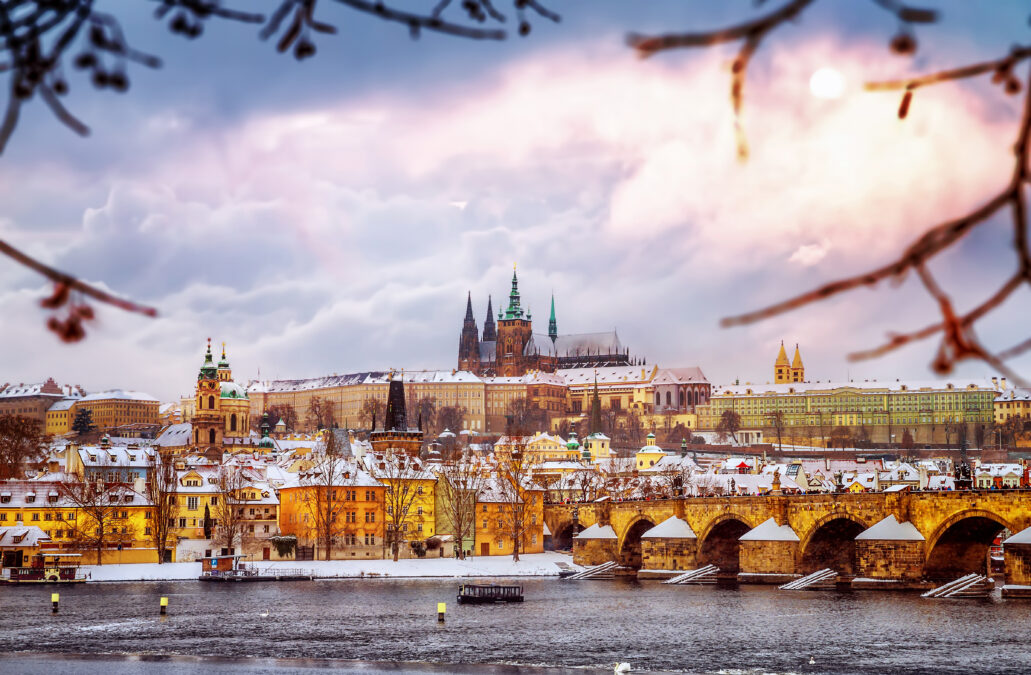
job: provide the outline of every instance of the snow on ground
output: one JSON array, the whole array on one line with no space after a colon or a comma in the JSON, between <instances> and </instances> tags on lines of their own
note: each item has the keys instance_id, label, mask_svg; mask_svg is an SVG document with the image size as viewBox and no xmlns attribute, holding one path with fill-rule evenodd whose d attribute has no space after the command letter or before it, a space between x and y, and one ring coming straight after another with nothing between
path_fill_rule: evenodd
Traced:
<instances>
[{"instance_id":1,"label":"snow on ground","mask_svg":"<svg viewBox=\"0 0 1031 675\"><path fill-rule=\"evenodd\" d=\"M246 564L262 569L301 570L306 574L311 573L318 578L378 577L492 577L525 576L558 576L560 569L557 563L565 563L576 569L582 569L572 564L572 556L554 552L521 555L518 564L509 556L474 557L463 561L450 558L403 559L398 561L373 559L355 560L250 562ZM197 562L157 564L153 563L94 565L83 566L91 581L182 580L195 580L201 575L201 564Z\"/></svg>"}]
</instances>

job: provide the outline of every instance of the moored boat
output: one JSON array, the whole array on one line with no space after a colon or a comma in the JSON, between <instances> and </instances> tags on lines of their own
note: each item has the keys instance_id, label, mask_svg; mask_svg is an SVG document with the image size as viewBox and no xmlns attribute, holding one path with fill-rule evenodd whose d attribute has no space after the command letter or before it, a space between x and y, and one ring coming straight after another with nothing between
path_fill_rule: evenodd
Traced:
<instances>
[{"instance_id":1,"label":"moored boat","mask_svg":"<svg viewBox=\"0 0 1031 675\"><path fill-rule=\"evenodd\" d=\"M523 602L523 587L518 585L476 584L464 584L459 587L457 601L461 604L483 604L499 602Z\"/></svg>"},{"instance_id":2,"label":"moored boat","mask_svg":"<svg viewBox=\"0 0 1031 675\"><path fill-rule=\"evenodd\" d=\"M0 572L0 581L11 583L80 583L86 581L86 575L79 565L80 554L73 554L61 552L41 552L33 555L29 560L29 566L4 566Z\"/></svg>"}]
</instances>

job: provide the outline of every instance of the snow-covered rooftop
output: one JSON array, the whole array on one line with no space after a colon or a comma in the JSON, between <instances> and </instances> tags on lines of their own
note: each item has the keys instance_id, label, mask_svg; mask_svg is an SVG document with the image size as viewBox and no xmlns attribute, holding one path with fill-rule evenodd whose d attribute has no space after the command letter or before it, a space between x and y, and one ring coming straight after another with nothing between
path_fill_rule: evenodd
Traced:
<instances>
[{"instance_id":1,"label":"snow-covered rooftop","mask_svg":"<svg viewBox=\"0 0 1031 675\"><path fill-rule=\"evenodd\" d=\"M613 529L610 525L602 526L594 524L579 533L575 538L578 539L606 539L617 540L618 538Z\"/></svg>"},{"instance_id":2,"label":"snow-covered rooftop","mask_svg":"<svg viewBox=\"0 0 1031 675\"><path fill-rule=\"evenodd\" d=\"M1003 541L1003 545L1026 545L1031 544L1031 527L1030 527L1020 531Z\"/></svg>"},{"instance_id":3,"label":"snow-covered rooftop","mask_svg":"<svg viewBox=\"0 0 1031 675\"><path fill-rule=\"evenodd\" d=\"M737 385L713 385L712 390L712 397L736 396L789 395L793 394L800 395L844 389L851 389L859 392L910 391L916 392L922 391L973 390L997 391L999 387L986 378L954 378L938 380L851 381L788 383L781 384L761 383L748 383Z\"/></svg>"},{"instance_id":4,"label":"snow-covered rooftop","mask_svg":"<svg viewBox=\"0 0 1031 675\"><path fill-rule=\"evenodd\" d=\"M899 523L894 515L890 515L857 536L855 540L880 540L903 541L925 541L924 537L910 521Z\"/></svg>"},{"instance_id":5,"label":"snow-covered rooftop","mask_svg":"<svg viewBox=\"0 0 1031 675\"><path fill-rule=\"evenodd\" d=\"M650 529L641 535L641 539L648 538L659 538L692 539L697 536L687 522L674 516L672 516L661 523Z\"/></svg>"},{"instance_id":6,"label":"snow-covered rooftop","mask_svg":"<svg viewBox=\"0 0 1031 675\"><path fill-rule=\"evenodd\" d=\"M102 392L95 393L82 397L83 402L110 400L129 400L134 401L159 403L158 399L146 393L136 391L116 389Z\"/></svg>"},{"instance_id":7,"label":"snow-covered rooftop","mask_svg":"<svg viewBox=\"0 0 1031 675\"><path fill-rule=\"evenodd\" d=\"M770 518L740 537L740 541L780 541L797 542L801 540L789 525L777 525L776 520L772 517Z\"/></svg>"}]
</instances>

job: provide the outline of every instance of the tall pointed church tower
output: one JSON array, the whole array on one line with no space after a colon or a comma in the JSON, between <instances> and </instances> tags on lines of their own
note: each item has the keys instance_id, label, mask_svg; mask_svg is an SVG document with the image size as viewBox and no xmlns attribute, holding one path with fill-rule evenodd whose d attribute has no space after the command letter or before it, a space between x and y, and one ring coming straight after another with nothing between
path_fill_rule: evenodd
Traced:
<instances>
[{"instance_id":1,"label":"tall pointed church tower","mask_svg":"<svg viewBox=\"0 0 1031 675\"><path fill-rule=\"evenodd\" d=\"M516 270L514 266L508 306L499 320L497 328L496 361L497 365L496 372L498 376L518 376L523 374L526 370L524 362L524 349L532 334L532 324L529 317L521 307Z\"/></svg>"},{"instance_id":2,"label":"tall pointed church tower","mask_svg":"<svg viewBox=\"0 0 1031 675\"><path fill-rule=\"evenodd\" d=\"M492 306L492 299L490 295L488 297L488 305L482 335L482 342L492 342L497 340L497 335Z\"/></svg>"},{"instance_id":3,"label":"tall pointed church tower","mask_svg":"<svg viewBox=\"0 0 1031 675\"><path fill-rule=\"evenodd\" d=\"M219 379L219 372L213 360L211 350L211 341L208 337L205 359L199 371L195 391L195 412L192 421L194 444L198 446L215 446L221 452L223 425L223 419L221 411L221 387Z\"/></svg>"},{"instance_id":4,"label":"tall pointed church tower","mask_svg":"<svg viewBox=\"0 0 1031 675\"><path fill-rule=\"evenodd\" d=\"M474 372L478 372L479 364L479 341L478 332L471 304L471 291L467 298L467 307L460 339L458 365L459 370Z\"/></svg>"},{"instance_id":5,"label":"tall pointed church tower","mask_svg":"<svg viewBox=\"0 0 1031 675\"><path fill-rule=\"evenodd\" d=\"M775 362L775 377L774 384L780 384L789 383L791 380L791 365L786 354L783 341L781 341L780 347L777 358Z\"/></svg>"},{"instance_id":6,"label":"tall pointed church tower","mask_svg":"<svg viewBox=\"0 0 1031 675\"><path fill-rule=\"evenodd\" d=\"M549 322L548 334L554 344L558 336L557 323L555 309L554 295L552 293L551 302L551 308Z\"/></svg>"},{"instance_id":7,"label":"tall pointed church tower","mask_svg":"<svg viewBox=\"0 0 1031 675\"><path fill-rule=\"evenodd\" d=\"M801 358L798 344L796 342L796 347L793 359L791 365L791 382L796 382L801 383L805 382L805 372L804 365Z\"/></svg>"}]
</instances>

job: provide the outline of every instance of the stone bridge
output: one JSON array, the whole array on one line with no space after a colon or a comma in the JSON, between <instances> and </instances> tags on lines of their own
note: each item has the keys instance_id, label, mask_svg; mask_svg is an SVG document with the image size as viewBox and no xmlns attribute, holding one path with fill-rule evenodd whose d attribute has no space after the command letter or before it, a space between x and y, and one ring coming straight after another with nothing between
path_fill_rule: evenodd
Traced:
<instances>
[{"instance_id":1,"label":"stone bridge","mask_svg":"<svg viewBox=\"0 0 1031 675\"><path fill-rule=\"evenodd\" d=\"M556 548L570 548L574 534L592 525L611 526L613 533L598 539L575 539L574 558L577 563L591 565L613 559L633 569L684 570L715 563L723 576L732 576L743 581L774 582L826 568L835 569L844 579L859 578L918 586L987 570L989 546L1004 528L1014 533L1031 526L1031 490L995 490L991 491L917 492L692 498L661 500L546 505L544 515ZM643 533L673 516L687 522L694 535L675 539L641 539ZM894 527L895 531L908 530L911 536L893 539L889 537L870 538L873 532L856 541L856 536L890 516L916 528ZM772 517L777 525L774 536L761 536L771 530L770 524L741 541L741 537Z\"/></svg>"}]
</instances>

